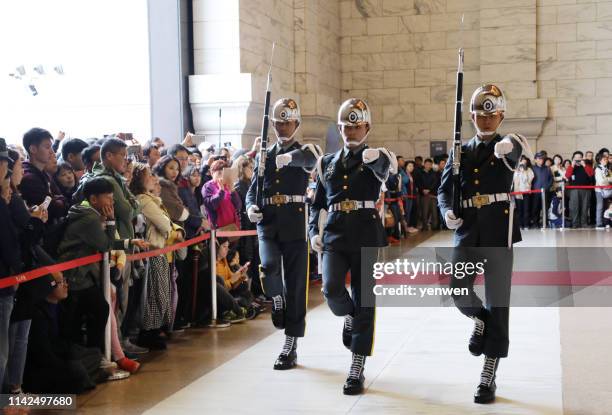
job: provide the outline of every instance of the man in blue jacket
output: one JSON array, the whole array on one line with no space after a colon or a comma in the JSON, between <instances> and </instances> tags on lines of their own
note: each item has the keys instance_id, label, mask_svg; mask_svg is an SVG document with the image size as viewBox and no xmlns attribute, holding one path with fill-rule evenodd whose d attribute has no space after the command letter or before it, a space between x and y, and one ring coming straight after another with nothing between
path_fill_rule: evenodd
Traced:
<instances>
[{"instance_id":1,"label":"man in blue jacket","mask_svg":"<svg viewBox=\"0 0 612 415\"><path fill-rule=\"evenodd\" d=\"M539 152L535 154L535 164L532 168L534 173L534 179L532 183L532 189L537 190L544 189L546 200L545 208L547 208L551 199L550 191L553 181L552 173L550 168L544 164L545 156L543 152ZM541 194L532 194L532 201L531 205L532 209L531 216L533 223L533 227L538 227L541 219L542 205L542 199Z\"/></svg>"}]
</instances>

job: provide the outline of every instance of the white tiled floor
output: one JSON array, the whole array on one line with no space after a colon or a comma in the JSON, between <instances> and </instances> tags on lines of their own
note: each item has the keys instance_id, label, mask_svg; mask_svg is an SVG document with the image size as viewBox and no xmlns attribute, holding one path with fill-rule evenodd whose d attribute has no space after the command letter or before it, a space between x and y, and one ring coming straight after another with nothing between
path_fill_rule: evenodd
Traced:
<instances>
[{"instance_id":1,"label":"white tiled floor","mask_svg":"<svg viewBox=\"0 0 612 415\"><path fill-rule=\"evenodd\" d=\"M511 315L512 342L510 358L502 360L498 374L498 402L493 406L478 406L472 403L472 394L478 382L482 360L468 354L466 340L472 324L451 308L378 308L375 355L367 360L366 371L367 394L357 397L342 396L341 389L350 361L350 355L340 341L341 319L334 317L324 303L309 313L309 331L299 345L299 368L287 372L272 371L271 366L283 342L282 333L276 333L152 408L149 414L186 413L334 413L471 414L562 414L562 408L558 310L516 308Z\"/></svg>"},{"instance_id":2,"label":"white tiled floor","mask_svg":"<svg viewBox=\"0 0 612 415\"><path fill-rule=\"evenodd\" d=\"M158 404L150 410L149 414L183 413L228 414L295 413L470 414L563 414L559 312L557 308L514 308L511 312L511 344L509 357L501 361L498 373L498 399L494 405L476 405L472 403L472 395L479 380L482 359L471 356L467 350L467 339L473 324L453 308L377 308L375 355L367 360L365 373L368 390L364 395L353 397L343 396L341 390L350 362L350 354L340 343L342 320L332 315L325 303L309 312L306 337L298 342L299 368L287 372L272 371L272 365L282 345L283 335L277 332ZM524 236L524 246L609 246L610 233L567 231L528 231ZM426 246L440 246L449 241L450 233L440 233L428 240Z\"/></svg>"}]
</instances>

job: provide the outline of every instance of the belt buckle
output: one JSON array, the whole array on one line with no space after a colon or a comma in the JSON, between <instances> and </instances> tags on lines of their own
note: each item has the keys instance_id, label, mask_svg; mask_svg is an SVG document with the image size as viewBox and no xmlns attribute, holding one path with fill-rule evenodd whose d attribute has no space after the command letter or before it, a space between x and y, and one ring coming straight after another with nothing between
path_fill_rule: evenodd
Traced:
<instances>
[{"instance_id":1,"label":"belt buckle","mask_svg":"<svg viewBox=\"0 0 612 415\"><path fill-rule=\"evenodd\" d=\"M349 212L357 209L357 205L355 201L350 200L340 201L340 207L341 211L345 212Z\"/></svg>"},{"instance_id":2,"label":"belt buckle","mask_svg":"<svg viewBox=\"0 0 612 415\"><path fill-rule=\"evenodd\" d=\"M489 197L486 195L476 195L478 196L474 196L471 198L473 205L477 208L481 208L482 206L490 204Z\"/></svg>"},{"instance_id":3,"label":"belt buckle","mask_svg":"<svg viewBox=\"0 0 612 415\"><path fill-rule=\"evenodd\" d=\"M286 203L286 196L284 195L273 195L271 198L272 204L276 204L277 205Z\"/></svg>"}]
</instances>

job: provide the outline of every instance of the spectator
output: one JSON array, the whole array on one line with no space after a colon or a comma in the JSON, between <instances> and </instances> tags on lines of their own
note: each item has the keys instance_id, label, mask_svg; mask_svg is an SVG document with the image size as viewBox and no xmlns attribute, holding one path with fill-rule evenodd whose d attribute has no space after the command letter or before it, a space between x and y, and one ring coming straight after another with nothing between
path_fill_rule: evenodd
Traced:
<instances>
[{"instance_id":1,"label":"spectator","mask_svg":"<svg viewBox=\"0 0 612 415\"><path fill-rule=\"evenodd\" d=\"M230 190L229 184L224 181L223 170L226 166L225 160L217 160L211 166L212 180L205 184L202 189L203 201L211 226L215 229L234 230L240 229L240 220L238 214L241 208L241 204L240 197L237 192Z\"/></svg>"},{"instance_id":2,"label":"spectator","mask_svg":"<svg viewBox=\"0 0 612 415\"><path fill-rule=\"evenodd\" d=\"M534 178L534 174L529 159L524 156L522 156L516 171L515 171L513 179L513 187L515 192L523 192L530 191L532 187L532 183ZM530 224L529 208L530 206L530 194L524 194L522 195L517 195L516 200L520 229L527 229Z\"/></svg>"},{"instance_id":3,"label":"spectator","mask_svg":"<svg viewBox=\"0 0 612 415\"><path fill-rule=\"evenodd\" d=\"M200 186L201 178L199 172L195 165L189 164L182 172L180 184L178 190L178 194L183 204L190 213L184 224L187 239L191 239L210 227L206 219L202 215L199 204L196 197L196 189ZM179 277L177 281L178 297L179 301L177 306L176 327L186 327L190 326L193 316L192 308L193 304L191 300L193 296L194 254L196 249L199 255L200 245L193 245L188 247L186 260L182 261L177 261L176 264L179 271ZM202 292L199 288L197 292Z\"/></svg>"},{"instance_id":4,"label":"spectator","mask_svg":"<svg viewBox=\"0 0 612 415\"><path fill-rule=\"evenodd\" d=\"M416 204L417 194L415 182L413 175L415 164L413 160L406 162L404 171L408 180L405 186L406 190L404 201L404 206L405 218L408 224L408 232L411 234L416 233L419 231L416 226L417 225L416 214Z\"/></svg>"},{"instance_id":5,"label":"spectator","mask_svg":"<svg viewBox=\"0 0 612 415\"><path fill-rule=\"evenodd\" d=\"M587 225L590 197L590 189L569 189L569 209L573 228L580 228ZM569 181L569 185L574 186L587 186L592 184L593 170L583 159L583 153L580 151L575 151L572 157L572 165L567 168L566 173L566 177Z\"/></svg>"},{"instance_id":6,"label":"spectator","mask_svg":"<svg viewBox=\"0 0 612 415\"><path fill-rule=\"evenodd\" d=\"M0 240L0 278L7 277L21 272L21 258L17 232L14 225L9 208L11 197L10 177L8 177L9 167L9 162L13 162L9 155L5 140L0 137L0 226L2 230L2 236ZM14 286L4 288L0 288L0 389L3 384L7 363L9 358L10 340L9 342L10 320L11 315L14 305L14 300L17 287Z\"/></svg>"},{"instance_id":7,"label":"spectator","mask_svg":"<svg viewBox=\"0 0 612 415\"><path fill-rule=\"evenodd\" d=\"M542 152L535 153L535 166L532 168L534 176L532 187L535 190L539 190L544 189L546 201L550 201L551 197L549 192L553 182L552 172L551 172L550 168L544 165L544 156ZM542 207L542 198L541 194L531 194L531 225L538 228L540 222L542 209L547 210L548 203ZM542 222L542 227L546 227L546 224Z\"/></svg>"},{"instance_id":8,"label":"spectator","mask_svg":"<svg viewBox=\"0 0 612 415\"><path fill-rule=\"evenodd\" d=\"M53 177L55 183L63 196L68 200L72 200L72 196L76 189L76 179L74 171L72 166L69 162L62 161L58 163L58 168L56 172Z\"/></svg>"},{"instance_id":9,"label":"spectator","mask_svg":"<svg viewBox=\"0 0 612 415\"><path fill-rule=\"evenodd\" d=\"M61 149L61 159L66 162L70 164L76 175L77 182L83 174L85 170L85 166L82 159L82 151L88 147L88 144L84 141L80 139L76 138L71 138L62 142Z\"/></svg>"},{"instance_id":10,"label":"spectator","mask_svg":"<svg viewBox=\"0 0 612 415\"><path fill-rule=\"evenodd\" d=\"M82 150L81 156L85 169L86 174L92 172L94 164L97 162L100 162L100 152L101 146L97 144L93 144Z\"/></svg>"},{"instance_id":11,"label":"spectator","mask_svg":"<svg viewBox=\"0 0 612 415\"><path fill-rule=\"evenodd\" d=\"M56 166L56 158L51 146L52 144L52 136L48 131L38 128L33 128L24 134L23 140L23 144L28 154L28 161L23 163L24 171L24 176L19 187L22 197L29 206L40 205L48 195L52 200L48 208L49 222L53 223L66 215L69 207L69 203L55 186L52 182L50 177L46 172L51 171L55 174Z\"/></svg>"},{"instance_id":12,"label":"spectator","mask_svg":"<svg viewBox=\"0 0 612 415\"><path fill-rule=\"evenodd\" d=\"M159 137L155 137L149 141L149 143L156 145L160 153L160 157L163 150L165 150L165 144L164 140Z\"/></svg>"},{"instance_id":13,"label":"spectator","mask_svg":"<svg viewBox=\"0 0 612 415\"><path fill-rule=\"evenodd\" d=\"M45 299L35 305L31 325L24 378L25 389L33 393L77 394L95 388L96 384L105 381L109 374L101 368L102 360L102 354L98 348L86 348L70 341L64 334L65 322L63 318L66 314L63 302L68 296L68 282L63 277L58 281L53 280L48 283L48 294Z\"/></svg>"},{"instance_id":14,"label":"spectator","mask_svg":"<svg viewBox=\"0 0 612 415\"><path fill-rule=\"evenodd\" d=\"M186 221L189 217L189 211L184 205L178 194L178 189L177 184L180 174L180 164L178 160L170 155L167 155L162 157L154 167L153 172L158 176L161 189L161 196L164 207L166 208L172 221L179 223Z\"/></svg>"},{"instance_id":15,"label":"spectator","mask_svg":"<svg viewBox=\"0 0 612 415\"><path fill-rule=\"evenodd\" d=\"M591 151L586 151L584 155L584 160L586 161L590 161L591 163L592 164L594 160L594 153Z\"/></svg>"},{"instance_id":16,"label":"spectator","mask_svg":"<svg viewBox=\"0 0 612 415\"><path fill-rule=\"evenodd\" d=\"M609 158L603 151L597 155L596 159L597 165L595 171L595 186L608 186L612 184L612 175L608 167ZM601 230L605 229L604 224L604 211L606 208L606 204L608 204L612 195L612 189L595 188L596 200L596 229ZM606 227L611 226L606 223Z\"/></svg>"},{"instance_id":17,"label":"spectator","mask_svg":"<svg viewBox=\"0 0 612 415\"><path fill-rule=\"evenodd\" d=\"M161 158L161 154L159 150L158 145L151 142L147 142L143 149L143 155L150 167L152 168L157 162Z\"/></svg>"},{"instance_id":18,"label":"spectator","mask_svg":"<svg viewBox=\"0 0 612 415\"><path fill-rule=\"evenodd\" d=\"M116 249L127 249L133 246L138 246L144 249L148 246L144 241L130 238L116 239L117 223L114 207L115 202L113 196L115 189L112 182L102 177L96 177L87 182L84 187L85 201L72 207L68 214L68 220L63 239L59 246L60 260L62 262ZM70 284L69 297L66 304L70 321L68 325L71 335L71 339L75 342L80 342L82 319L85 318L87 323L87 346L92 347L97 347L100 351L104 352L104 333L109 311L109 306L102 293L102 287L99 264L94 263L66 271L65 275Z\"/></svg>"},{"instance_id":19,"label":"spectator","mask_svg":"<svg viewBox=\"0 0 612 415\"><path fill-rule=\"evenodd\" d=\"M20 243L19 252L23 271L53 264L53 261L41 246L44 224L48 218L47 210L43 207L33 207L29 210L17 190L23 177L23 169L21 155L17 152L9 149L9 155L12 160L8 166L12 170L11 181L12 194L9 207L12 219ZM44 299L46 292L41 293L41 287L48 283L54 278L49 275L20 284L17 289L15 305L12 311L9 335L9 358L5 383L9 385L9 393L21 393L28 341L28 335L35 302ZM54 273L55 278L61 277L61 273Z\"/></svg>"},{"instance_id":20,"label":"spectator","mask_svg":"<svg viewBox=\"0 0 612 415\"><path fill-rule=\"evenodd\" d=\"M388 211L385 215L385 224L388 242L393 245L400 243L400 231L399 227L403 216L403 206L400 205L401 199L401 182L399 174L390 174L385 184L387 190L385 193L385 206ZM392 223L387 223L388 212L391 212L390 220L392 217Z\"/></svg>"},{"instance_id":21,"label":"spectator","mask_svg":"<svg viewBox=\"0 0 612 415\"><path fill-rule=\"evenodd\" d=\"M420 175L420 179L421 201L420 205L422 210L422 230L437 230L439 226L438 218L437 197L437 191L440 184L437 175L432 169L433 161L430 159L426 159L423 166L423 170Z\"/></svg>"},{"instance_id":22,"label":"spectator","mask_svg":"<svg viewBox=\"0 0 612 415\"><path fill-rule=\"evenodd\" d=\"M561 186L565 179L565 168L563 165L563 159L560 155L556 154L553 158L553 163L551 166L551 170L553 177L553 191L557 192L556 191L561 188Z\"/></svg>"},{"instance_id":23,"label":"spectator","mask_svg":"<svg viewBox=\"0 0 612 415\"><path fill-rule=\"evenodd\" d=\"M148 271L145 277L145 287L146 296L143 303L143 315L142 330L139 335L138 344L140 346L158 350L166 348L166 341L162 334L162 330L171 331L173 318L170 267L170 263L166 255L160 254L149 259ZM178 230L174 228L171 219L163 206L162 201L156 191L156 178L152 174L149 165L137 163L134 169L134 176L130 186L131 190L136 196L141 206L141 210L146 220L146 239L153 249L157 249L165 247L170 236L174 233L174 239L180 239Z\"/></svg>"},{"instance_id":24,"label":"spectator","mask_svg":"<svg viewBox=\"0 0 612 415\"><path fill-rule=\"evenodd\" d=\"M124 175L127 169L127 142L117 138L109 138L103 141L100 152L101 163L96 164L93 169L93 177L102 177L112 185L114 202L113 207L117 231L120 239L134 239L133 221L136 217L138 209L138 204L135 198L128 189ZM121 284L117 286L117 291L119 307L118 322L120 326L128 309L129 289L131 282L132 265L129 261L124 268L122 277L120 278ZM132 345L125 338L123 346L129 349Z\"/></svg>"},{"instance_id":25,"label":"spectator","mask_svg":"<svg viewBox=\"0 0 612 415\"><path fill-rule=\"evenodd\" d=\"M195 165L188 165L186 169L182 171L182 178L186 180L185 183L187 185L178 188L178 193L181 200L189 212L189 216L185 223L185 230L188 239L192 238L201 232L209 228L209 225L206 219L202 216L196 194L196 190L200 185L201 181L201 177L197 168Z\"/></svg>"},{"instance_id":26,"label":"spectator","mask_svg":"<svg viewBox=\"0 0 612 415\"><path fill-rule=\"evenodd\" d=\"M256 230L256 225L249 220L246 210L246 196L252 180L254 169L254 160L245 156L241 156L234 161L238 167L238 180L234 185L234 189L238 194L241 200L240 219L240 228L243 230ZM241 259L252 263L247 272L252 283L251 288L254 295L262 301L265 301L265 297L260 279L258 270L259 266L258 242L256 237L244 237L239 239L238 244L238 251Z\"/></svg>"},{"instance_id":27,"label":"spectator","mask_svg":"<svg viewBox=\"0 0 612 415\"><path fill-rule=\"evenodd\" d=\"M229 240L226 238L217 238L217 260L216 265L217 279L217 283L223 287L221 299L219 299L222 304L222 316L223 320L233 323L238 323L244 321L247 316L251 317L253 313L249 313L246 307L241 306L239 300L242 295L249 296L247 283L248 279L246 272L249 265L241 267L238 271L233 272L230 267L227 258L229 251Z\"/></svg>"}]
</instances>

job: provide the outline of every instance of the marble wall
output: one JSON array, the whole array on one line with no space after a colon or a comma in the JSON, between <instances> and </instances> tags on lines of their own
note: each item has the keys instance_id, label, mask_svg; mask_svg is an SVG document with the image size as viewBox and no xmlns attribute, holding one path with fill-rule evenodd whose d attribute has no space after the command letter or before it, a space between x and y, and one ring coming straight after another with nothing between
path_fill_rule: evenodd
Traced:
<instances>
[{"instance_id":1,"label":"marble wall","mask_svg":"<svg viewBox=\"0 0 612 415\"><path fill-rule=\"evenodd\" d=\"M408 157L428 154L430 140L448 140L452 138L457 52L459 47L465 48L464 138L474 133L467 112L471 92L484 82L495 82L505 90L508 100L508 111L503 130L521 132L530 138L533 147L569 156L574 149L596 149L611 142L606 130L612 126L612 1L606 0L353 0L192 0L201 20L201 29L195 22L196 69L201 75L220 76L230 74L248 87L250 93L234 92L249 101L244 119L251 127L244 129L239 141L246 143L256 135L272 41L277 42L274 64L273 98L289 94L299 99L304 117L302 133L306 139L316 141L323 138L341 100L353 96L363 97L371 104L373 112L372 143L386 146ZM204 34L216 33L220 43L211 42Z\"/></svg>"}]
</instances>

